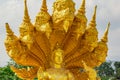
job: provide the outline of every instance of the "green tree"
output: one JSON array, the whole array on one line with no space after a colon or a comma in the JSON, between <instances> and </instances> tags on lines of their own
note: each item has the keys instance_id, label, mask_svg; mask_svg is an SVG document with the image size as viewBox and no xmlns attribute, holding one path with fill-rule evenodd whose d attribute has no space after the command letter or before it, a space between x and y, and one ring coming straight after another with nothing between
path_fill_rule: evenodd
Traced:
<instances>
[{"instance_id":1,"label":"green tree","mask_svg":"<svg viewBox=\"0 0 120 80\"><path fill-rule=\"evenodd\" d=\"M9 65L8 65L4 67L1 67L0 70L0 80L22 80L18 78L14 73L15 72L11 72L13 71L11 70Z\"/></svg>"},{"instance_id":2,"label":"green tree","mask_svg":"<svg viewBox=\"0 0 120 80\"><path fill-rule=\"evenodd\" d=\"M0 68L0 80L22 80L16 76L18 75L14 75L16 74L10 69L10 65L13 65L17 67L23 67L18 65L11 59L10 60L6 66Z\"/></svg>"},{"instance_id":3,"label":"green tree","mask_svg":"<svg viewBox=\"0 0 120 80\"><path fill-rule=\"evenodd\" d=\"M114 77L114 70L112 66L112 62L110 61L108 62L104 62L101 66L97 68L98 74L102 79L103 80L107 80L112 77Z\"/></svg>"},{"instance_id":4,"label":"green tree","mask_svg":"<svg viewBox=\"0 0 120 80\"><path fill-rule=\"evenodd\" d=\"M120 62L116 61L114 64L115 68L115 75L116 79L120 79Z\"/></svg>"},{"instance_id":5,"label":"green tree","mask_svg":"<svg viewBox=\"0 0 120 80\"><path fill-rule=\"evenodd\" d=\"M26 66L22 66L17 64L11 59L6 66L2 67L0 67L0 80L23 80L19 78L18 78L16 74L15 76L15 74L10 68L11 64L12 65L18 68L28 68ZM37 78L36 78L33 80L37 80Z\"/></svg>"}]
</instances>

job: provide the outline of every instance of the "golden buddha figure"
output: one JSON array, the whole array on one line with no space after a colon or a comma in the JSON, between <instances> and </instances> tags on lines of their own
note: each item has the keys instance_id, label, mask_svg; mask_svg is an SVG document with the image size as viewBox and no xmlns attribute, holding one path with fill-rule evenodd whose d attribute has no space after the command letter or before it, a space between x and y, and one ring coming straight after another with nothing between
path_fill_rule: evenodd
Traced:
<instances>
[{"instance_id":1,"label":"golden buddha figure","mask_svg":"<svg viewBox=\"0 0 120 80\"><path fill-rule=\"evenodd\" d=\"M38 80L98 80L96 73L95 69L94 68L99 66L105 61L107 54L108 48L107 44L108 40L107 35L108 37L108 32L110 24L108 24L108 26L103 36L99 42L98 37L98 32L96 26L96 11L97 7L95 7L94 14L88 26L87 23L87 18L85 14L85 0L82 0L82 4L80 8L75 15L75 3L71 0L55 0L54 4L53 5L53 13L51 16L47 11L47 9L46 0L43 0L41 10L36 17L35 22L35 24L32 24L30 20L27 7L27 0L24 0L24 16L23 21L19 28L20 28L20 35L19 37L15 36L13 32L10 28L8 24L6 24L6 30L7 36L5 40L5 45L7 53L16 63L25 66L31 66L31 67L27 69L23 68L21 69L15 68L13 65L11 68L17 75L19 77L24 80L34 80L37 76Z\"/></svg>"},{"instance_id":2,"label":"golden buddha figure","mask_svg":"<svg viewBox=\"0 0 120 80\"><path fill-rule=\"evenodd\" d=\"M44 70L44 69L40 67L37 74L38 74L38 80L75 80L73 75L70 71L65 69L64 67L63 69L63 53L64 53L62 49L61 51L61 47L60 49L59 47L55 49L52 53L52 57L50 58L52 58L51 63L51 68Z\"/></svg>"}]
</instances>

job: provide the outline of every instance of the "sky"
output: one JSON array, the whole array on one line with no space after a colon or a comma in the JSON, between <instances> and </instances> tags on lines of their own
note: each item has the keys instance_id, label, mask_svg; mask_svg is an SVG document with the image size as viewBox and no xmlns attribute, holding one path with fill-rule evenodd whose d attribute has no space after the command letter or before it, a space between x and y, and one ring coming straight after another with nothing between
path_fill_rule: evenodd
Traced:
<instances>
[{"instance_id":1,"label":"sky","mask_svg":"<svg viewBox=\"0 0 120 80\"><path fill-rule=\"evenodd\" d=\"M107 25L110 20L111 26L109 32L109 36L108 34L109 39L108 46L109 50L108 51L108 55L106 59L107 60L116 61L120 61L120 34L119 36L120 32L120 0L86 0L86 15L88 19L88 24L91 19L93 13L94 7L96 4L97 6L97 28L99 32L99 38L101 37L104 31L107 26ZM7 64L7 63L10 59L6 52L4 44L4 40L6 36L5 25L6 21L7 22L10 24L11 28L18 37L19 35L19 26L22 22L23 16L23 4L24 0L0 0L0 67L1 67ZM42 0L28 0L28 2L29 14L32 22L34 22L36 16L40 9L41 3ZM55 0L47 0L47 4L49 13L52 14L52 5ZM82 0L73 0L76 4L76 12L80 6Z\"/></svg>"}]
</instances>

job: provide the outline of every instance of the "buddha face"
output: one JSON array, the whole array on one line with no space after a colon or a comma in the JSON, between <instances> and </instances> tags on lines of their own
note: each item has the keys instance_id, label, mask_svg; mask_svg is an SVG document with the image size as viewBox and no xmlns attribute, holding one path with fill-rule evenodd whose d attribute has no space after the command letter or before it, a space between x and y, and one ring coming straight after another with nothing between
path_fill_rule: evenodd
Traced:
<instances>
[{"instance_id":1,"label":"buddha face","mask_svg":"<svg viewBox=\"0 0 120 80\"><path fill-rule=\"evenodd\" d=\"M63 60L63 51L59 49L55 51L54 56L54 63L57 64L62 64Z\"/></svg>"}]
</instances>

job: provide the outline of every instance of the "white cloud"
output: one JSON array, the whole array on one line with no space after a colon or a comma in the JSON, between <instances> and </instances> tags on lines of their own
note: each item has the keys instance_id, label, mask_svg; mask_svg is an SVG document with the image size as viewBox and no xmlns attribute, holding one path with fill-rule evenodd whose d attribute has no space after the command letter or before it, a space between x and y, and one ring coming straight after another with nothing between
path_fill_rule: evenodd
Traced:
<instances>
[{"instance_id":1,"label":"white cloud","mask_svg":"<svg viewBox=\"0 0 120 80\"><path fill-rule=\"evenodd\" d=\"M88 18L88 20L89 22L93 13L94 7L96 5L98 5L97 16L97 27L101 36L102 32L103 33L106 26L109 20L110 22L111 20L111 25L109 37L110 41L109 42L109 48L108 59L115 60L120 60L120 54L119 56L120 51L119 49L120 41L119 43L120 37L118 36L120 32L120 27L119 29L120 23L119 25L120 17L120 4L119 6L120 0L90 0L86 0L86 14ZM0 66L4 64L6 60L7 61L8 61L8 57L5 51L4 45L5 33L4 23L8 22L9 23L10 23L12 30L18 35L18 28L21 22L22 22L23 14L23 0L0 0L0 32ZM33 22L36 16L40 9L41 3L42 0L28 0L29 13L31 18L32 23ZM54 0L47 0L48 10L51 14L52 12L52 5ZM73 0L76 4L76 10L80 7L81 3L82 0Z\"/></svg>"}]
</instances>

